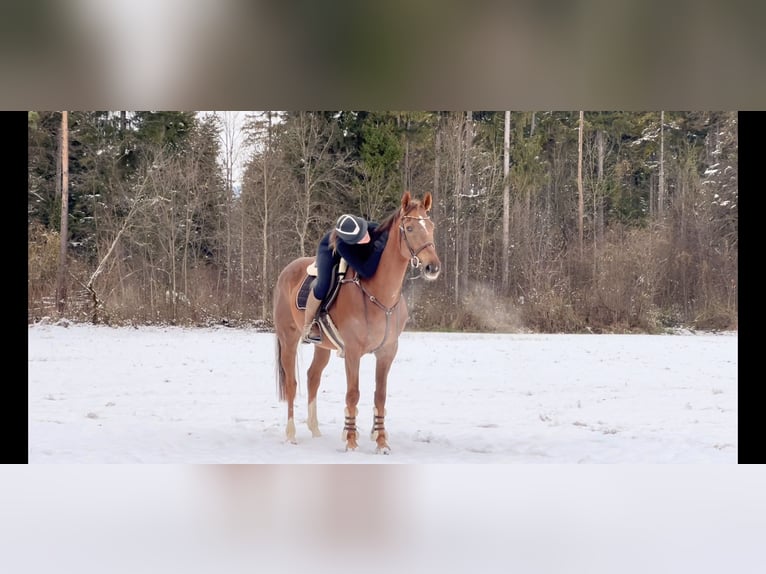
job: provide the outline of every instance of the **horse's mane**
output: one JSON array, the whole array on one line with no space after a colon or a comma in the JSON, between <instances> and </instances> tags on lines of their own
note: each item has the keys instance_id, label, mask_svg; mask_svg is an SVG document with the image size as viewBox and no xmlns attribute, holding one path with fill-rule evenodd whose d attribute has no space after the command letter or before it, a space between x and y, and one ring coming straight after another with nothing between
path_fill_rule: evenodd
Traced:
<instances>
[{"instance_id":1,"label":"horse's mane","mask_svg":"<svg viewBox=\"0 0 766 574\"><path fill-rule=\"evenodd\" d=\"M379 233L382 233L386 231L390 231L398 215L399 209L397 209L390 213L386 218L382 220L378 227L376 231Z\"/></svg>"},{"instance_id":2,"label":"horse's mane","mask_svg":"<svg viewBox=\"0 0 766 574\"><path fill-rule=\"evenodd\" d=\"M394 210L382 221L377 229L380 232L389 231L398 217L400 212L400 207ZM405 215L420 206L422 202L412 199L406 212L401 215Z\"/></svg>"}]
</instances>

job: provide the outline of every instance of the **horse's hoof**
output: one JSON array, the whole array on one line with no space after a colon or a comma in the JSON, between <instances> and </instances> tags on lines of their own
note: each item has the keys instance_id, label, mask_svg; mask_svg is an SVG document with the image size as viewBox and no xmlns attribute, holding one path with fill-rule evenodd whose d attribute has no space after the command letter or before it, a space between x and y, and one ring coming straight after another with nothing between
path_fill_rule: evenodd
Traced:
<instances>
[{"instance_id":1,"label":"horse's hoof","mask_svg":"<svg viewBox=\"0 0 766 574\"><path fill-rule=\"evenodd\" d=\"M390 448L389 446L385 446L383 447L377 447L375 451L376 454L381 454L386 455L390 454Z\"/></svg>"}]
</instances>

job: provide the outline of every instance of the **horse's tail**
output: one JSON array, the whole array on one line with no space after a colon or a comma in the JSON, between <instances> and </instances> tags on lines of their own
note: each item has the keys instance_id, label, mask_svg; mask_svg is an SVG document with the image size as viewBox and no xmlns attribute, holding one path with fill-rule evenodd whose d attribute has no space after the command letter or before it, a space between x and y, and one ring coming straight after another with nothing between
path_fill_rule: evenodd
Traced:
<instances>
[{"instance_id":1,"label":"horse's tail","mask_svg":"<svg viewBox=\"0 0 766 574\"><path fill-rule=\"evenodd\" d=\"M275 334L275 351L276 367L275 365L277 384L277 395L279 401L286 401L285 384L285 371L281 361L282 347L279 337Z\"/></svg>"}]
</instances>

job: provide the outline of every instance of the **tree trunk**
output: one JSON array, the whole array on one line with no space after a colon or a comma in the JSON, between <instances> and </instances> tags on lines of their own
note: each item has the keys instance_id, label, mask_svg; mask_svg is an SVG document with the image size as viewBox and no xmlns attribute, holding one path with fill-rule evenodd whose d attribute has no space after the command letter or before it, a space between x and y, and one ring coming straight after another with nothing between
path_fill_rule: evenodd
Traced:
<instances>
[{"instance_id":1,"label":"tree trunk","mask_svg":"<svg viewBox=\"0 0 766 574\"><path fill-rule=\"evenodd\" d=\"M440 209L440 192L439 188L440 184L441 153L441 142L442 132L441 117L439 116L437 123L434 144L434 171L432 197L432 214L434 221L438 221L441 214Z\"/></svg>"},{"instance_id":2,"label":"tree trunk","mask_svg":"<svg viewBox=\"0 0 766 574\"><path fill-rule=\"evenodd\" d=\"M603 236L603 180L605 153L604 137L605 137L603 130L598 130L596 134L597 162L597 175L596 184L593 190L593 236L592 240L593 248L593 277L596 278L598 261L597 252L598 240Z\"/></svg>"},{"instance_id":3,"label":"tree trunk","mask_svg":"<svg viewBox=\"0 0 766 574\"><path fill-rule=\"evenodd\" d=\"M272 114L270 110L267 113L267 138L268 146L264 153L263 164L263 211L262 234L262 260L261 277L262 291L264 294L261 298L261 318L264 319L268 316L268 305L269 299L266 295L268 292L267 286L269 282L267 277L268 273L269 224L268 198L269 194L268 175L269 159L271 151Z\"/></svg>"},{"instance_id":4,"label":"tree trunk","mask_svg":"<svg viewBox=\"0 0 766 574\"><path fill-rule=\"evenodd\" d=\"M407 120L406 127L407 129L404 130L404 158L403 181L403 190L409 190L411 185L410 165L409 146L409 139L407 130L409 127L409 120Z\"/></svg>"},{"instance_id":5,"label":"tree trunk","mask_svg":"<svg viewBox=\"0 0 766 574\"><path fill-rule=\"evenodd\" d=\"M597 199L597 204L594 213L594 218L598 217L598 222L595 227L597 232L593 234L603 236L604 216L603 207L604 203L603 192L604 167L605 159L605 134L602 129L597 132L597 187L598 192Z\"/></svg>"},{"instance_id":6,"label":"tree trunk","mask_svg":"<svg viewBox=\"0 0 766 574\"><path fill-rule=\"evenodd\" d=\"M232 224L231 226L233 199L233 172L238 153L237 144L237 112L232 115L228 112L224 112L223 121L223 136L226 184L226 267L225 271L226 307L227 314L231 311L231 300L232 254L233 250L232 241ZM242 276L239 281L243 281Z\"/></svg>"},{"instance_id":7,"label":"tree trunk","mask_svg":"<svg viewBox=\"0 0 766 574\"><path fill-rule=\"evenodd\" d=\"M442 149L442 121L441 114L437 113L437 121L435 129L434 146L434 168L432 198L432 209L431 216L436 225L434 232L434 240L437 246L444 246L444 236L442 226L439 225L442 214L442 200L440 190L440 177Z\"/></svg>"},{"instance_id":8,"label":"tree trunk","mask_svg":"<svg viewBox=\"0 0 766 574\"><path fill-rule=\"evenodd\" d=\"M67 264L68 220L68 179L69 175L68 166L68 111L62 111L61 128L60 138L61 142L61 201L60 246L59 265L57 283L57 309L59 313L63 313L66 304L67 294L66 282Z\"/></svg>"},{"instance_id":9,"label":"tree trunk","mask_svg":"<svg viewBox=\"0 0 766 574\"><path fill-rule=\"evenodd\" d=\"M453 279L454 303L456 307L459 307L459 293L460 289L459 280L460 271L459 267L460 263L460 242L462 238L461 229L460 213L461 195L463 185L464 173L462 168L463 156L463 118L456 114L456 125L453 133L456 142L455 147L456 150L454 159L455 179L453 214L453 252L454 256Z\"/></svg>"},{"instance_id":10,"label":"tree trunk","mask_svg":"<svg viewBox=\"0 0 766 574\"><path fill-rule=\"evenodd\" d=\"M467 110L465 124L464 167L465 175L463 183L463 192L465 196L469 197L473 196L472 170L472 164L471 160L473 139L473 131L472 112ZM461 241L462 251L461 260L462 268L460 272L461 292L466 293L470 271L469 267L470 263L470 226L471 218L470 213L463 213L463 225L460 227L466 231Z\"/></svg>"},{"instance_id":11,"label":"tree trunk","mask_svg":"<svg viewBox=\"0 0 766 574\"><path fill-rule=\"evenodd\" d=\"M660 220L664 217L665 190L664 158L664 111L660 111L660 150L659 173L658 195L657 208L657 215Z\"/></svg>"},{"instance_id":12,"label":"tree trunk","mask_svg":"<svg viewBox=\"0 0 766 574\"><path fill-rule=\"evenodd\" d=\"M583 246L584 234L583 230L584 212L583 175L582 177L583 146L584 112L580 110L579 115L578 152L578 173L577 177L578 193L578 245L580 256L583 257Z\"/></svg>"},{"instance_id":13,"label":"tree trunk","mask_svg":"<svg viewBox=\"0 0 766 574\"><path fill-rule=\"evenodd\" d=\"M503 171L503 226L502 247L503 251L502 256L502 287L505 294L509 286L510 236L510 181L509 177L510 157L510 111L505 111L504 126L504 148Z\"/></svg>"}]
</instances>

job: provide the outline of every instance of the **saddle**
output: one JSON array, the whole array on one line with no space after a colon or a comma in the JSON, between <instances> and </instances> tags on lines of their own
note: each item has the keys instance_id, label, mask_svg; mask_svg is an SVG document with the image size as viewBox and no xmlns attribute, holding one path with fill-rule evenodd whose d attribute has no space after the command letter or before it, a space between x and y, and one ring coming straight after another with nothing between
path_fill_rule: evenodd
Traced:
<instances>
[{"instance_id":1,"label":"saddle","mask_svg":"<svg viewBox=\"0 0 766 574\"><path fill-rule=\"evenodd\" d=\"M341 258L338 264L334 265L332 270L330 287L327 294L320 305L316 320L319 325L322 337L326 336L337 349L339 357L343 357L343 341L337 329L328 312L337 297L343 279L348 268L348 263L345 259ZM316 280L317 272L316 265L312 262L306 269L306 275L296 295L296 308L305 310L309 292L313 289Z\"/></svg>"}]
</instances>

